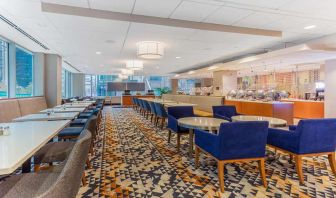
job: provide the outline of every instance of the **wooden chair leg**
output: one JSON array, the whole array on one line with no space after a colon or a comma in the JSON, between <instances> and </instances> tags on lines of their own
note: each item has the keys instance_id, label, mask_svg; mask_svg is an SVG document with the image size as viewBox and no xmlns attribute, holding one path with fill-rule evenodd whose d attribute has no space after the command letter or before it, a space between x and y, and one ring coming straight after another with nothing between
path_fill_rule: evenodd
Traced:
<instances>
[{"instance_id":1,"label":"wooden chair leg","mask_svg":"<svg viewBox=\"0 0 336 198\"><path fill-rule=\"evenodd\" d=\"M179 153L180 149L180 135L182 134L177 133L177 150Z\"/></svg>"},{"instance_id":2,"label":"wooden chair leg","mask_svg":"<svg viewBox=\"0 0 336 198\"><path fill-rule=\"evenodd\" d=\"M87 157L86 162L87 168L90 169L92 168L89 158L90 157Z\"/></svg>"},{"instance_id":3,"label":"wooden chair leg","mask_svg":"<svg viewBox=\"0 0 336 198\"><path fill-rule=\"evenodd\" d=\"M295 155L294 158L295 158L296 168L298 176L300 183L300 184L304 184L304 179L302 169L302 156L298 155Z\"/></svg>"},{"instance_id":4,"label":"wooden chair leg","mask_svg":"<svg viewBox=\"0 0 336 198\"><path fill-rule=\"evenodd\" d=\"M171 137L171 133L172 133L170 129L169 128L168 135L168 143L170 143Z\"/></svg>"},{"instance_id":5,"label":"wooden chair leg","mask_svg":"<svg viewBox=\"0 0 336 198\"><path fill-rule=\"evenodd\" d=\"M82 179L82 185L85 186L86 186L86 181L85 172L83 172Z\"/></svg>"},{"instance_id":6,"label":"wooden chair leg","mask_svg":"<svg viewBox=\"0 0 336 198\"><path fill-rule=\"evenodd\" d=\"M161 129L163 129L165 121L165 118L161 118Z\"/></svg>"},{"instance_id":7,"label":"wooden chair leg","mask_svg":"<svg viewBox=\"0 0 336 198\"><path fill-rule=\"evenodd\" d=\"M290 154L290 161L292 164L293 160L293 156L294 155Z\"/></svg>"},{"instance_id":8,"label":"wooden chair leg","mask_svg":"<svg viewBox=\"0 0 336 198\"><path fill-rule=\"evenodd\" d=\"M34 164L34 172L38 172L40 169L40 164Z\"/></svg>"},{"instance_id":9,"label":"wooden chair leg","mask_svg":"<svg viewBox=\"0 0 336 198\"><path fill-rule=\"evenodd\" d=\"M195 167L198 168L199 166L199 159L201 151L201 149L197 146L196 145L195 152Z\"/></svg>"},{"instance_id":10,"label":"wooden chair leg","mask_svg":"<svg viewBox=\"0 0 336 198\"><path fill-rule=\"evenodd\" d=\"M328 155L329 162L331 167L332 171L336 177L336 156L335 158L336 152L333 153Z\"/></svg>"},{"instance_id":11,"label":"wooden chair leg","mask_svg":"<svg viewBox=\"0 0 336 198\"><path fill-rule=\"evenodd\" d=\"M224 193L224 161L218 161L218 177L220 189L221 192Z\"/></svg>"},{"instance_id":12,"label":"wooden chair leg","mask_svg":"<svg viewBox=\"0 0 336 198\"><path fill-rule=\"evenodd\" d=\"M151 122L153 122L153 114L151 114L151 118L150 116L151 119Z\"/></svg>"},{"instance_id":13,"label":"wooden chair leg","mask_svg":"<svg viewBox=\"0 0 336 198\"><path fill-rule=\"evenodd\" d=\"M258 161L260 174L263 185L266 189L267 186L266 176L265 167L265 159L261 159Z\"/></svg>"}]
</instances>

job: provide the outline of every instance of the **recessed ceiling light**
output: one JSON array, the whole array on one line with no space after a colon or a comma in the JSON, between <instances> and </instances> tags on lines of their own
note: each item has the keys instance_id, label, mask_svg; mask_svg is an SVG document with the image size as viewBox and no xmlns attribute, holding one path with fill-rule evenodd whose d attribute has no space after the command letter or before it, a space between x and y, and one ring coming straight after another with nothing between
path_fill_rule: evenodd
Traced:
<instances>
[{"instance_id":1,"label":"recessed ceiling light","mask_svg":"<svg viewBox=\"0 0 336 198\"><path fill-rule=\"evenodd\" d=\"M218 68L218 66L210 66L210 68L209 66L207 70L213 70Z\"/></svg>"},{"instance_id":2,"label":"recessed ceiling light","mask_svg":"<svg viewBox=\"0 0 336 198\"><path fill-rule=\"evenodd\" d=\"M100 51L96 51L96 54L99 55L102 53Z\"/></svg>"},{"instance_id":3,"label":"recessed ceiling light","mask_svg":"<svg viewBox=\"0 0 336 198\"><path fill-rule=\"evenodd\" d=\"M182 57L177 56L176 59L180 59Z\"/></svg>"},{"instance_id":4,"label":"recessed ceiling light","mask_svg":"<svg viewBox=\"0 0 336 198\"><path fill-rule=\"evenodd\" d=\"M177 74L176 73L175 77L179 77L181 75Z\"/></svg>"},{"instance_id":5,"label":"recessed ceiling light","mask_svg":"<svg viewBox=\"0 0 336 198\"><path fill-rule=\"evenodd\" d=\"M188 74L192 74L196 72L194 71L189 71Z\"/></svg>"},{"instance_id":6,"label":"recessed ceiling light","mask_svg":"<svg viewBox=\"0 0 336 198\"><path fill-rule=\"evenodd\" d=\"M303 28L307 30L309 29L312 29L316 27L316 25L310 25Z\"/></svg>"}]
</instances>

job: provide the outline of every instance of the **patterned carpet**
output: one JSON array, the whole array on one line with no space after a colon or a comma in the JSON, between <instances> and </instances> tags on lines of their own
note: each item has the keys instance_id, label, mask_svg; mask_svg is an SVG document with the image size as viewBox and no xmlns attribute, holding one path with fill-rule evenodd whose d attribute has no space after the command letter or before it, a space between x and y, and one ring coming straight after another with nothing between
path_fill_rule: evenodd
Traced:
<instances>
[{"instance_id":1,"label":"patterned carpet","mask_svg":"<svg viewBox=\"0 0 336 198\"><path fill-rule=\"evenodd\" d=\"M304 166L305 186L299 184L294 164L281 160L277 160L266 163L266 170L268 186L266 190L261 184L257 163L240 164L236 163L225 165L225 193L221 194L218 190L217 168L215 161L209 157L202 155L200 168L195 170L194 161L187 158L188 145L186 136L182 138L182 145L180 154L176 152L176 140L174 135L170 144L167 143L168 131L156 128L146 119L141 116L132 109L106 107L104 111L105 126L101 132L96 146L95 155L92 160L92 169L86 170L88 185L81 188L78 197L336 197L336 179L332 173L326 157L312 158L304 158Z\"/></svg>"}]
</instances>

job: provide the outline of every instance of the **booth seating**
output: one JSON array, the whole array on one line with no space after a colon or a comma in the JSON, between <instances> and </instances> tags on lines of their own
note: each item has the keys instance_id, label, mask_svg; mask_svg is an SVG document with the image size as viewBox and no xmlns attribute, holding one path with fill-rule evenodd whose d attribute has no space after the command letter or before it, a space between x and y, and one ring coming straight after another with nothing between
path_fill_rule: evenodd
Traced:
<instances>
[{"instance_id":1,"label":"booth seating","mask_svg":"<svg viewBox=\"0 0 336 198\"><path fill-rule=\"evenodd\" d=\"M204 96L184 95L164 94L163 94L162 98L165 100L169 100L184 103L189 103L196 104L196 106L194 106L194 114L200 116L213 117L212 106L216 106L223 105L224 103L224 97L220 96Z\"/></svg>"},{"instance_id":2,"label":"booth seating","mask_svg":"<svg viewBox=\"0 0 336 198\"><path fill-rule=\"evenodd\" d=\"M11 99L0 100L0 110L1 108L0 115L0 123L3 123L10 122L14 119L23 116L30 114L36 113L47 108L47 106L46 101L44 97L33 97L29 98L25 98Z\"/></svg>"}]
</instances>

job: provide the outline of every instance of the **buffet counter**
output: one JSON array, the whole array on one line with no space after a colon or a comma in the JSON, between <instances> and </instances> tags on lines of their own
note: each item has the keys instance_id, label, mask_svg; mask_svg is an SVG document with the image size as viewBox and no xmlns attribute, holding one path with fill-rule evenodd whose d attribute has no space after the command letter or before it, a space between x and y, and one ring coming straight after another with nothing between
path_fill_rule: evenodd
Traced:
<instances>
[{"instance_id":1,"label":"buffet counter","mask_svg":"<svg viewBox=\"0 0 336 198\"><path fill-rule=\"evenodd\" d=\"M281 101L289 102L293 102L294 104L294 118L305 119L320 118L324 118L324 101L303 100L297 99L284 99Z\"/></svg>"},{"instance_id":2,"label":"buffet counter","mask_svg":"<svg viewBox=\"0 0 336 198\"><path fill-rule=\"evenodd\" d=\"M294 103L289 101L284 102L272 101L268 102L256 101L245 100L233 99L226 99L224 102L225 105L232 105L236 106L237 112L241 114L250 115L252 115L265 116L278 118L286 120L288 124L293 124L293 120L294 116L293 115Z\"/></svg>"},{"instance_id":3,"label":"buffet counter","mask_svg":"<svg viewBox=\"0 0 336 198\"><path fill-rule=\"evenodd\" d=\"M194 111L195 115L202 116L212 117L212 106L223 105L224 97L220 96L204 96L188 95L168 94L163 94L162 98L165 100L169 100L184 103L190 103L195 104Z\"/></svg>"},{"instance_id":4,"label":"buffet counter","mask_svg":"<svg viewBox=\"0 0 336 198\"><path fill-rule=\"evenodd\" d=\"M131 106L133 105L132 98L136 97L137 98L155 98L155 96L153 95L123 95L122 98L122 106Z\"/></svg>"}]
</instances>

